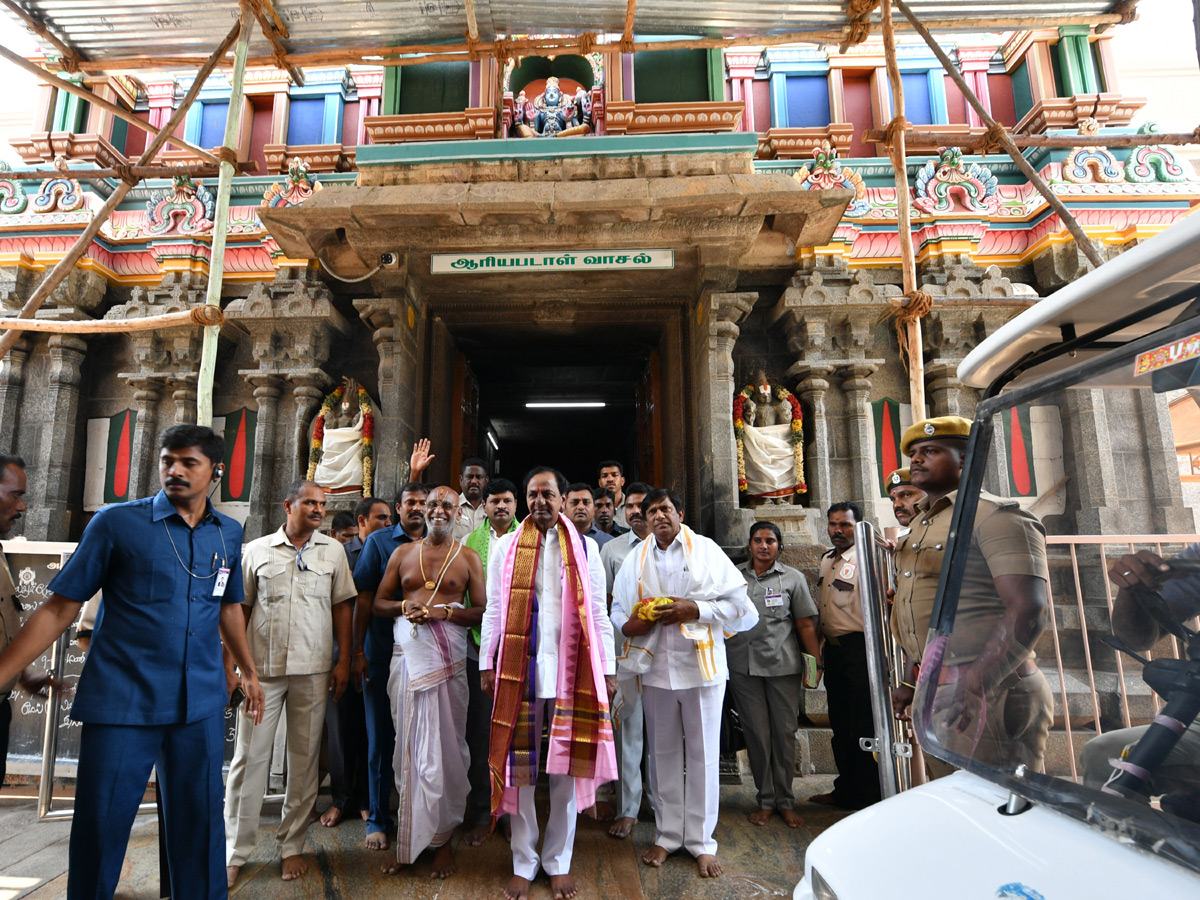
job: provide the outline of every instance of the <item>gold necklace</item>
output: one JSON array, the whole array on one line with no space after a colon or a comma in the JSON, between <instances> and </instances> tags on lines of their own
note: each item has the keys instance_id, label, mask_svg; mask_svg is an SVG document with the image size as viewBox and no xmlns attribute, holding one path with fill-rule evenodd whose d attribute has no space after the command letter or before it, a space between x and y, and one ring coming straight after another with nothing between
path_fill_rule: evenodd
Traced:
<instances>
[{"instance_id":1,"label":"gold necklace","mask_svg":"<svg viewBox=\"0 0 1200 900\"><path fill-rule=\"evenodd\" d=\"M425 541L424 537L419 543L419 563L422 580L424 578L424 586L426 590L435 590L435 586L439 585L445 572L453 558L456 554L447 553L441 569L437 577L436 582L428 579L425 572L423 562L423 552Z\"/></svg>"}]
</instances>

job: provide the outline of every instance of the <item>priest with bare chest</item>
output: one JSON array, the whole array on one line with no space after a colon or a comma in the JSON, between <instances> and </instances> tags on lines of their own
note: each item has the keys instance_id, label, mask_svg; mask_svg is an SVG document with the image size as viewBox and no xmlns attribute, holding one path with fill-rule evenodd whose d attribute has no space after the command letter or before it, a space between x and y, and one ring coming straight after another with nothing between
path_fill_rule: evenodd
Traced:
<instances>
[{"instance_id":1,"label":"priest with bare chest","mask_svg":"<svg viewBox=\"0 0 1200 900\"><path fill-rule=\"evenodd\" d=\"M469 755L465 735L468 688L466 680L467 629L480 623L485 604L463 605L465 591L473 598L485 598L483 566L476 552L453 540L453 527L459 496L447 486L433 489L426 500L427 537L399 547L392 554L374 600L374 615L394 618L394 646L388 685L396 736L394 770L400 801L398 812L397 862L384 870L394 875L428 848L436 850L433 866L436 877L449 877L456 869L449 838L464 818L469 784Z\"/></svg>"}]
</instances>

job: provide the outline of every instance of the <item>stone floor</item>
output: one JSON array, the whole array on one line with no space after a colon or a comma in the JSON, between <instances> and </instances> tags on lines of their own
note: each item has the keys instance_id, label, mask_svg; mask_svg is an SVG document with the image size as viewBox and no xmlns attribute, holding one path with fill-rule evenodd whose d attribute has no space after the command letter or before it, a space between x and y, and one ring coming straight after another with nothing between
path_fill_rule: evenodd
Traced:
<instances>
[{"instance_id":1,"label":"stone floor","mask_svg":"<svg viewBox=\"0 0 1200 900\"><path fill-rule=\"evenodd\" d=\"M629 842L610 839L601 825L581 816L578 828L573 867L583 900L654 898L658 900L746 900L789 896L800 877L805 849L816 835L847 814L805 802L798 806L807 827L791 831L776 817L765 827L753 827L745 817L755 808L752 785L722 785L722 815L716 834L726 875L717 880L700 880L691 857L684 853L673 855L659 871L638 864L641 852L651 844L654 834L652 817L644 814ZM409 873L396 877L381 875L380 867L391 855L364 850L362 821L350 820L333 830L314 823L309 832L310 872L297 882L282 883L274 838L279 816L279 804L266 805L258 846L230 895L245 900L308 898L313 900L368 899L382 895L428 900L470 900L497 896L512 869L507 843L499 833L478 849L457 845L459 873L446 881L431 880L429 858L423 857ZM11 788L0 794L0 900L57 900L65 895L69 821L36 822L34 801L11 798ZM156 900L159 886L156 823L154 815L142 815L134 826L117 897L123 900ZM795 782L798 798L830 789L831 777L811 776ZM550 900L549 883L544 877L536 881L530 900ZM322 795L317 808L327 805L328 795Z\"/></svg>"}]
</instances>

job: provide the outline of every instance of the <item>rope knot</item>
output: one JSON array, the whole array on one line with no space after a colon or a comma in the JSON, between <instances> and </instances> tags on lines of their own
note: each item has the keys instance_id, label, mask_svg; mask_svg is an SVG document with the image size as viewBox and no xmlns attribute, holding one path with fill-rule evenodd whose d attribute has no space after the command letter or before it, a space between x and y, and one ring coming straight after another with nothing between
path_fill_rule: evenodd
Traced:
<instances>
[{"instance_id":1,"label":"rope knot","mask_svg":"<svg viewBox=\"0 0 1200 900\"><path fill-rule=\"evenodd\" d=\"M894 145L897 133L909 130L909 123L905 116L900 115L895 117L890 121L885 130L885 143L889 146Z\"/></svg>"},{"instance_id":2,"label":"rope knot","mask_svg":"<svg viewBox=\"0 0 1200 900\"><path fill-rule=\"evenodd\" d=\"M579 38L579 43L580 55L586 56L594 52L597 44L597 37L596 33L590 32L583 32Z\"/></svg>"},{"instance_id":3,"label":"rope knot","mask_svg":"<svg viewBox=\"0 0 1200 900\"><path fill-rule=\"evenodd\" d=\"M907 292L901 296L907 301L898 306L895 313L897 320L905 323L918 320L922 318L932 311L933 305L933 297L928 293L918 289Z\"/></svg>"},{"instance_id":4,"label":"rope knot","mask_svg":"<svg viewBox=\"0 0 1200 900\"><path fill-rule=\"evenodd\" d=\"M1111 9L1112 14L1121 15L1120 24L1130 24L1138 18L1136 8L1137 4L1137 0L1121 0Z\"/></svg>"},{"instance_id":5,"label":"rope knot","mask_svg":"<svg viewBox=\"0 0 1200 900\"><path fill-rule=\"evenodd\" d=\"M136 186L139 182L140 178L134 174L132 164L117 162L113 166L118 178L122 181L132 186Z\"/></svg>"},{"instance_id":6,"label":"rope knot","mask_svg":"<svg viewBox=\"0 0 1200 900\"><path fill-rule=\"evenodd\" d=\"M1006 132L1004 127L998 123L994 123L987 128L984 136L985 140L981 148L982 155L998 153L1005 149L1004 139Z\"/></svg>"},{"instance_id":7,"label":"rope knot","mask_svg":"<svg viewBox=\"0 0 1200 900\"><path fill-rule=\"evenodd\" d=\"M635 52L635 42L632 36L623 36L618 45L621 53L626 54L631 54Z\"/></svg>"},{"instance_id":8,"label":"rope knot","mask_svg":"<svg viewBox=\"0 0 1200 900\"><path fill-rule=\"evenodd\" d=\"M503 39L498 39L493 42L494 56L502 67L505 64L509 56L509 48L508 41Z\"/></svg>"},{"instance_id":9,"label":"rope knot","mask_svg":"<svg viewBox=\"0 0 1200 900\"><path fill-rule=\"evenodd\" d=\"M239 161L236 149L221 146L216 149L216 155L220 163L227 163L234 167L235 172Z\"/></svg>"},{"instance_id":10,"label":"rope knot","mask_svg":"<svg viewBox=\"0 0 1200 900\"><path fill-rule=\"evenodd\" d=\"M478 38L472 38L469 31L465 31L464 35L466 39L468 55L471 61L476 62L482 58L478 47L479 43Z\"/></svg>"}]
</instances>

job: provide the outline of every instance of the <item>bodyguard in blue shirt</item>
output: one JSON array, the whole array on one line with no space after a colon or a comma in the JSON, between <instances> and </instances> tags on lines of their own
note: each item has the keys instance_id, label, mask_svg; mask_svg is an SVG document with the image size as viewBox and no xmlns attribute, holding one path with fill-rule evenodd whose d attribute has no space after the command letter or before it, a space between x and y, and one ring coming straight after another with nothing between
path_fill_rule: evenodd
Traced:
<instances>
[{"instance_id":1,"label":"bodyguard in blue shirt","mask_svg":"<svg viewBox=\"0 0 1200 900\"><path fill-rule=\"evenodd\" d=\"M0 657L0 682L25 667L74 622L83 603L100 590L104 598L70 715L82 726L75 810L71 831L67 896L71 900L111 899L117 886L132 823L154 767L162 799L171 891L174 900L216 900L227 897L222 810L223 712L229 697L220 650L223 638L241 669L248 713L261 720L263 696L246 643L240 572L242 526L212 509L205 492L220 480L224 443L210 428L177 424L160 437L160 492L153 498L105 507L90 522L75 553L49 586L52 594Z\"/></svg>"},{"instance_id":2,"label":"bodyguard in blue shirt","mask_svg":"<svg viewBox=\"0 0 1200 900\"><path fill-rule=\"evenodd\" d=\"M395 745L395 734L387 688L393 644L393 620L372 616L371 606L391 555L398 546L423 537L425 530L425 503L428 491L423 484L412 482L404 486L395 505L397 520L396 526L382 528L369 535L354 567L354 580L358 593L353 616L353 639L352 682L363 694L366 716L368 747L368 795L369 813L366 825L366 845L368 849L385 850L388 846L388 835L392 827L389 805L394 778L392 763Z\"/></svg>"}]
</instances>

